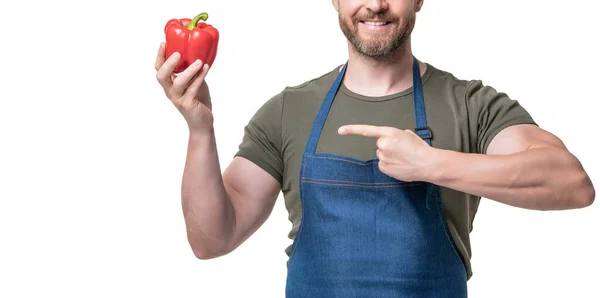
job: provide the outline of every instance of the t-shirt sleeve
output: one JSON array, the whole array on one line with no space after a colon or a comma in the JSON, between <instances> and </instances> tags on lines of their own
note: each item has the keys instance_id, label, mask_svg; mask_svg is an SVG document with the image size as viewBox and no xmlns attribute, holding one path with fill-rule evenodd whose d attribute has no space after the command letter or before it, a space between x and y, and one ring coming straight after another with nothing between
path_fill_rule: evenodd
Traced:
<instances>
[{"instance_id":1,"label":"t-shirt sleeve","mask_svg":"<svg viewBox=\"0 0 600 298\"><path fill-rule=\"evenodd\" d=\"M537 125L526 109L520 105L518 101L510 98L506 93L496 91L493 87L483 85L481 81L477 80L469 83L466 94L466 100L469 111L470 123L477 126L473 131L477 131L476 146L478 153L486 153L488 145L499 132L510 126L520 124L530 124Z\"/></svg>"},{"instance_id":2,"label":"t-shirt sleeve","mask_svg":"<svg viewBox=\"0 0 600 298\"><path fill-rule=\"evenodd\" d=\"M283 176L283 164L281 151L282 145L282 133L281 122L283 103L283 91L270 99L261 106L253 116L245 127L243 138L235 155L246 158L260 167L273 176L281 185Z\"/></svg>"}]
</instances>

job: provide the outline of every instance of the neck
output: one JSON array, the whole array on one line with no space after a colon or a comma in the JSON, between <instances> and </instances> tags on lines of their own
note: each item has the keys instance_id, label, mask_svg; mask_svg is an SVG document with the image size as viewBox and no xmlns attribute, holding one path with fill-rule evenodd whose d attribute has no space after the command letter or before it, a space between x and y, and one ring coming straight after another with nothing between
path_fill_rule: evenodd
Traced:
<instances>
[{"instance_id":1,"label":"neck","mask_svg":"<svg viewBox=\"0 0 600 298\"><path fill-rule=\"evenodd\" d=\"M409 38L402 47L393 56L382 59L371 58L357 53L353 46L349 43L349 59L347 68L343 82L346 88L358 94L375 97L388 95L400 92L412 86L413 76L412 77L413 57ZM426 71L426 65L419 61L421 71L420 76Z\"/></svg>"}]
</instances>

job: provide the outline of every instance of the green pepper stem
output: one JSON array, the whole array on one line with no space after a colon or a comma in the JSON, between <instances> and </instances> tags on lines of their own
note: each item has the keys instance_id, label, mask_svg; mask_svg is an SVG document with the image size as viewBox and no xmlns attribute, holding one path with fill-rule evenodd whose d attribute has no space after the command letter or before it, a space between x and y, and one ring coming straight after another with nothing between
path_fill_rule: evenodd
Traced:
<instances>
[{"instance_id":1,"label":"green pepper stem","mask_svg":"<svg viewBox=\"0 0 600 298\"><path fill-rule=\"evenodd\" d=\"M188 30L192 30L192 29L196 28L197 24L200 20L206 21L208 17L208 14L206 13L201 13L193 18L190 23L187 27Z\"/></svg>"}]
</instances>

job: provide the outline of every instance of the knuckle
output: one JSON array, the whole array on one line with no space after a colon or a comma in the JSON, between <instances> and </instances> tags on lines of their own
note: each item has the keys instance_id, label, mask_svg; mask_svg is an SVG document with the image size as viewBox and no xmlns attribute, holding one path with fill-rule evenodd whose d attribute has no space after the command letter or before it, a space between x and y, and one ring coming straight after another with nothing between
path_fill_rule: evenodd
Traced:
<instances>
[{"instance_id":1,"label":"knuckle","mask_svg":"<svg viewBox=\"0 0 600 298\"><path fill-rule=\"evenodd\" d=\"M181 79L177 79L173 81L172 87L174 91L177 90L177 91L182 90L185 88L184 84Z\"/></svg>"},{"instance_id":2,"label":"knuckle","mask_svg":"<svg viewBox=\"0 0 600 298\"><path fill-rule=\"evenodd\" d=\"M377 158L381 161L384 160L384 155L382 151L383 150L377 150L376 153Z\"/></svg>"},{"instance_id":3,"label":"knuckle","mask_svg":"<svg viewBox=\"0 0 600 298\"><path fill-rule=\"evenodd\" d=\"M178 90L177 89L181 88L181 82L177 77L172 83L172 89Z\"/></svg>"},{"instance_id":4,"label":"knuckle","mask_svg":"<svg viewBox=\"0 0 600 298\"><path fill-rule=\"evenodd\" d=\"M161 83L161 84L165 84L169 81L170 77L164 70L159 69L159 71L157 71L156 76L157 81Z\"/></svg>"}]
</instances>

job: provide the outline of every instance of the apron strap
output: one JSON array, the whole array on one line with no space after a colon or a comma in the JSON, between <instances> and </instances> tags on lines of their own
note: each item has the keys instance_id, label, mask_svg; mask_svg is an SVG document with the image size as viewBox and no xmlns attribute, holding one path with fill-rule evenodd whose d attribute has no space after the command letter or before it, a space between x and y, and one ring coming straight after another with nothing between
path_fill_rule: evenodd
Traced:
<instances>
[{"instance_id":1,"label":"apron strap","mask_svg":"<svg viewBox=\"0 0 600 298\"><path fill-rule=\"evenodd\" d=\"M414 109L414 113L416 121L415 133L427 142L431 147L432 130L427 126L427 121L424 104L424 99L419 64L416 58L415 59L413 55L413 89Z\"/></svg>"},{"instance_id":2,"label":"apron strap","mask_svg":"<svg viewBox=\"0 0 600 298\"><path fill-rule=\"evenodd\" d=\"M334 82L330 88L324 100L318 113L310 134L306 147L305 152L310 154L314 154L321 134L322 129L324 125L333 102L335 96L341 84L342 79L345 73L348 62L346 62L343 66L341 70L338 74Z\"/></svg>"}]
</instances>

